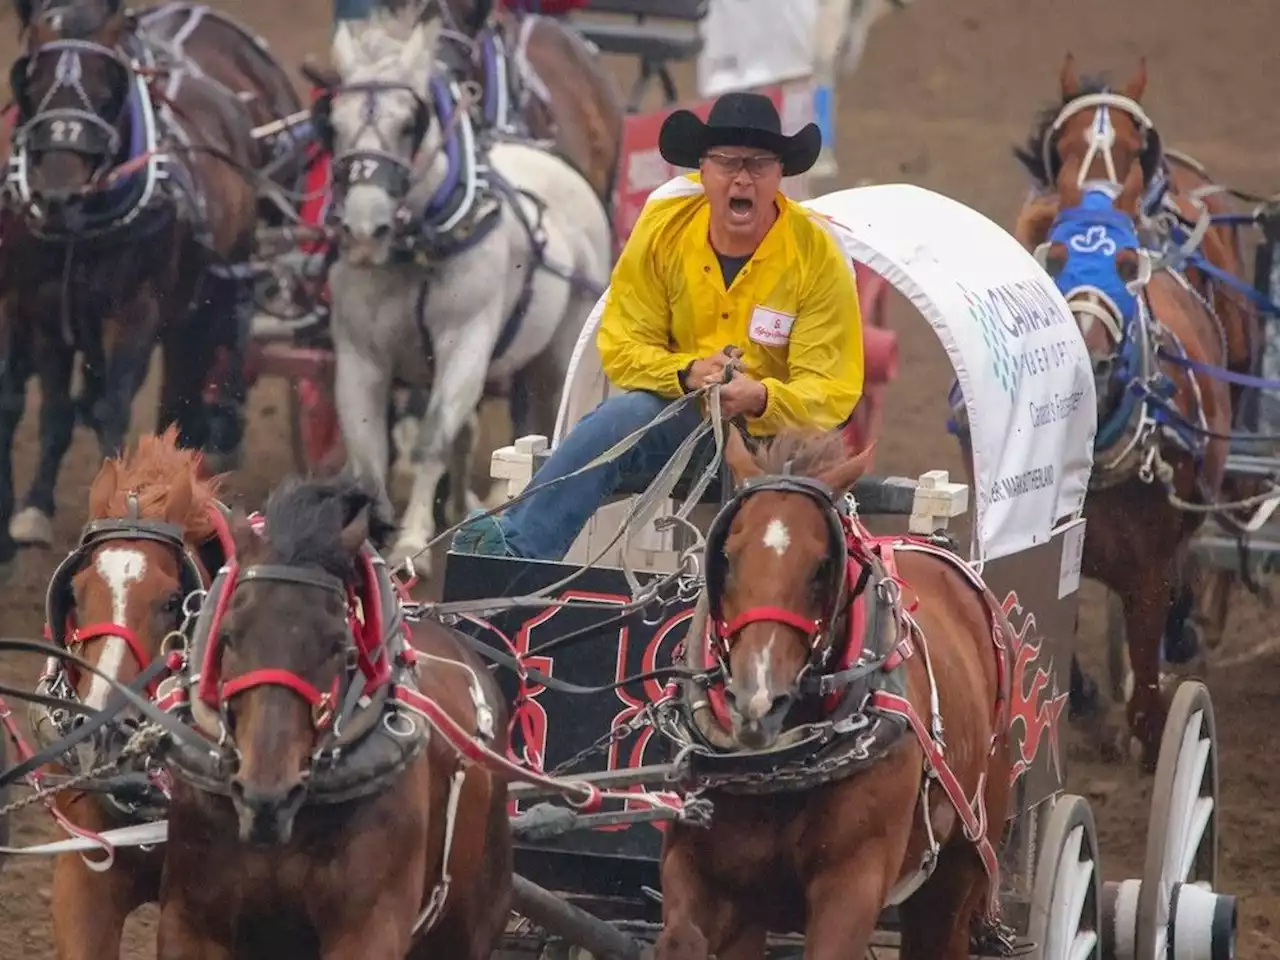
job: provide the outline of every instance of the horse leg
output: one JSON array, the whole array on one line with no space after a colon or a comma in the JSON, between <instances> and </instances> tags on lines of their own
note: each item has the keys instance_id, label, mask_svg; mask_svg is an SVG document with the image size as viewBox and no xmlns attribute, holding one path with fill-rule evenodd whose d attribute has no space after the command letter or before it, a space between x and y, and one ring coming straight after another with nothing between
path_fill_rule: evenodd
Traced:
<instances>
[{"instance_id":1,"label":"horse leg","mask_svg":"<svg viewBox=\"0 0 1280 960\"><path fill-rule=\"evenodd\" d=\"M970 954L972 920L981 913L987 886L984 868L965 840L961 844L943 849L936 872L902 907L902 937L900 953L901 960L965 960Z\"/></svg>"},{"instance_id":2,"label":"horse leg","mask_svg":"<svg viewBox=\"0 0 1280 960\"><path fill-rule=\"evenodd\" d=\"M1157 758L1167 710L1160 688L1160 652L1170 597L1170 571L1168 565L1151 564L1128 569L1128 581L1120 592L1124 602L1128 650L1134 686L1127 705L1127 716L1130 733L1139 740L1142 748L1142 761L1144 768L1154 768Z\"/></svg>"},{"instance_id":3,"label":"horse leg","mask_svg":"<svg viewBox=\"0 0 1280 960\"><path fill-rule=\"evenodd\" d=\"M190 905L183 900L179 894L162 894L160 915L157 933L156 960L234 960L234 931L229 929L221 931L222 936L218 936L206 926L197 922Z\"/></svg>"},{"instance_id":4,"label":"horse leg","mask_svg":"<svg viewBox=\"0 0 1280 960\"><path fill-rule=\"evenodd\" d=\"M865 956L898 864L890 866L890 852L886 841L876 840L864 844L853 857L837 858L826 868L811 878L807 886L808 919L805 931L805 960L846 960Z\"/></svg>"},{"instance_id":5,"label":"horse leg","mask_svg":"<svg viewBox=\"0 0 1280 960\"><path fill-rule=\"evenodd\" d=\"M74 351L50 343L39 355L37 362L42 398L39 421L40 450L36 472L22 508L10 522L10 534L20 545L48 547L52 544L56 484L61 464L70 445L75 423L75 410L71 392Z\"/></svg>"},{"instance_id":6,"label":"horse leg","mask_svg":"<svg viewBox=\"0 0 1280 960\"><path fill-rule=\"evenodd\" d=\"M207 433L204 446L206 462L214 474L239 468L243 451L245 410L248 388L245 370L254 309L253 292L250 283L239 278L219 276L205 282L216 282L216 291L192 319L203 329L221 330L223 318L230 314L231 319L230 342L222 345L225 350L225 360L214 388L214 395L203 411Z\"/></svg>"},{"instance_id":7,"label":"horse leg","mask_svg":"<svg viewBox=\"0 0 1280 960\"><path fill-rule=\"evenodd\" d=\"M25 411L26 385L29 378L30 343L15 343L7 357L0 358L0 581L12 572L12 561L16 558L18 545L9 532L15 504L13 473L13 445L16 432Z\"/></svg>"},{"instance_id":8,"label":"horse leg","mask_svg":"<svg viewBox=\"0 0 1280 960\"><path fill-rule=\"evenodd\" d=\"M449 453L465 423L474 417L482 398L492 345L483 337L485 330L498 330L500 319L479 314L463 334L448 339L447 348L438 351L437 376L414 446L412 457L415 473L411 496L402 521L400 535L391 553L394 562L413 556L425 574L430 568L430 556L423 551L434 535L434 502L436 489L444 473ZM495 311L501 307L499 303L489 309ZM458 479L465 485L467 480L465 476Z\"/></svg>"},{"instance_id":9,"label":"horse leg","mask_svg":"<svg viewBox=\"0 0 1280 960\"><path fill-rule=\"evenodd\" d=\"M149 898L140 893L127 864L118 865L106 873L97 873L88 868L78 853L58 855L54 864L51 904L56 960L96 960L100 957L119 957L124 924L130 913Z\"/></svg>"},{"instance_id":10,"label":"horse leg","mask_svg":"<svg viewBox=\"0 0 1280 960\"><path fill-rule=\"evenodd\" d=\"M663 893L663 929L655 945L654 960L706 960L713 955L718 960L764 960L767 930L758 920L758 914L727 897L708 881L699 868L696 852L677 839L670 843L661 863L661 886Z\"/></svg>"},{"instance_id":11,"label":"horse leg","mask_svg":"<svg viewBox=\"0 0 1280 960\"><path fill-rule=\"evenodd\" d=\"M102 414L99 418L100 432L98 437L103 457L117 457L124 452L124 445L129 433L129 423L133 418L133 399L146 381L154 339L145 335L124 333L128 329L137 329L143 332L156 329L161 307L147 292L134 299L119 315L130 317L129 323L108 321L104 328L116 332L106 364L106 382L102 391ZM189 352L191 343L173 344ZM165 350L165 366L169 364L169 349Z\"/></svg>"},{"instance_id":12,"label":"horse leg","mask_svg":"<svg viewBox=\"0 0 1280 960\"><path fill-rule=\"evenodd\" d=\"M390 469L391 441L388 424L391 389L391 364L383 358L369 355L345 336L346 324L336 323L333 327L335 334L335 366L334 395L341 434L350 464L358 475L373 480L385 506L389 506L388 474Z\"/></svg>"}]
</instances>

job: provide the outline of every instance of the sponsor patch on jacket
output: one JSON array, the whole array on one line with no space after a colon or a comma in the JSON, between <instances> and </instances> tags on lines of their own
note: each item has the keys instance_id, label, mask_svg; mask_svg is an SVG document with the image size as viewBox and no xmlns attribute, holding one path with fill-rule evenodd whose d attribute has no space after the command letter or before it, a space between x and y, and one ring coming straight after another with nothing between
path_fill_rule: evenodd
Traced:
<instances>
[{"instance_id":1,"label":"sponsor patch on jacket","mask_svg":"<svg viewBox=\"0 0 1280 960\"><path fill-rule=\"evenodd\" d=\"M771 347L785 346L789 341L791 329L796 317L764 307L757 306L752 313L748 337L754 342Z\"/></svg>"}]
</instances>

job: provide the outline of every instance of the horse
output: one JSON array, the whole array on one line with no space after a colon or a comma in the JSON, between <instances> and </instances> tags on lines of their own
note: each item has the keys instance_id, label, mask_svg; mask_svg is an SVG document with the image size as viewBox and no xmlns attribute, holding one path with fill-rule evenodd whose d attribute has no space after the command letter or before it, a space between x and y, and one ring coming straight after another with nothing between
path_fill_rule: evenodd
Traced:
<instances>
[{"instance_id":1,"label":"horse","mask_svg":"<svg viewBox=\"0 0 1280 960\"><path fill-rule=\"evenodd\" d=\"M1160 647L1173 602L1180 561L1205 515L1197 508L1216 502L1223 485L1232 413L1231 393L1222 381L1186 364L1221 366L1226 361L1217 321L1188 278L1167 269L1150 274L1149 254L1142 250L1137 227L1143 183L1140 169L1133 167L1120 194L1096 185L1084 190L1067 181L1062 191L1062 208L1038 254L1068 302L1092 360L1099 413L1094 470L1085 507L1087 526L1081 572L1109 587L1123 603L1133 688L1127 703L1128 730L1140 742L1143 767L1153 768L1158 756L1167 708L1160 687Z\"/></svg>"},{"instance_id":2,"label":"horse","mask_svg":"<svg viewBox=\"0 0 1280 960\"><path fill-rule=\"evenodd\" d=\"M204 477L198 453L178 448L176 427L162 435L142 437L132 454L104 462L89 488L89 520L77 546L61 564L49 583L46 605L50 640L75 652L121 682L130 683L146 670L154 675L147 688L154 696L165 677L154 668L169 652L168 646L185 625L189 596L206 588L224 560L228 543L217 497L218 480ZM59 854L54 861L51 904L56 958L66 960L119 956L124 922L136 907L158 900L163 857L159 851L120 847L107 861L90 865L77 853ZM54 799L58 813L78 833L95 836L113 827L163 817L164 796L133 758L121 772L88 784L90 791L59 792ZM103 710L110 690L103 679L50 659L38 685L42 694L76 698L89 708ZM119 757L134 728L126 721L103 728L69 758L53 765L80 774ZM43 743L57 742L74 728L70 718L40 706L33 707L32 728Z\"/></svg>"},{"instance_id":3,"label":"horse","mask_svg":"<svg viewBox=\"0 0 1280 960\"><path fill-rule=\"evenodd\" d=\"M185 42L204 62L180 59L184 44L166 38L184 25L177 10L148 14L157 40L149 41L115 0L80 1L56 5L20 4L29 46L9 75L17 108L14 154L6 182L5 287L0 293L0 341L6 348L0 385L0 563L13 558L19 546L51 544L56 479L79 411L93 426L105 456L122 450L133 399L145 378L155 341L165 345L159 426L179 423L183 444L205 448L212 469L234 462L242 438L244 390L242 368L252 310L251 287L239 273L252 251L259 203L252 176L268 159L252 132L253 119L298 102L261 48L214 16L201 17ZM42 387L39 465L20 512L13 516L12 442L24 409L26 380L39 375ZM70 391L76 355L82 358L86 393L78 405ZM275 157L277 176L285 177L288 157Z\"/></svg>"},{"instance_id":4,"label":"horse","mask_svg":"<svg viewBox=\"0 0 1280 960\"><path fill-rule=\"evenodd\" d=\"M929 540L870 536L843 497L865 470L869 452L850 458L839 432L785 431L752 453L736 430L729 430L724 455L737 489L708 529L705 593L689 629L689 641L708 635L702 663L720 663L725 678L719 694L688 693L687 714L707 744L748 757L740 783L732 752L699 771L701 751L692 751L692 780L715 807L710 828L668 825L661 855L663 929L656 945L656 960L763 956L767 932L804 930L806 958L863 957L885 904L901 904L902 956L908 960L968 957L972 931L996 931L997 856L993 844L1008 816L1013 758L1007 717L1010 629L998 603L963 558ZM857 732L829 738L832 723Z\"/></svg>"},{"instance_id":5,"label":"horse","mask_svg":"<svg viewBox=\"0 0 1280 960\"><path fill-rule=\"evenodd\" d=\"M1061 103L1044 110L1026 144L1013 152L1032 177L1033 189L1018 216L1014 234L1030 251L1045 241L1046 231L1058 211L1070 163L1077 191L1096 180L1122 186L1134 168L1141 172L1144 193L1140 220L1158 220L1150 226L1167 234L1172 224L1179 236L1188 234L1200 217L1197 201L1212 215L1230 213L1229 203L1199 162L1163 146L1156 128L1140 105L1148 80L1145 58L1118 93L1095 78L1080 78L1073 55L1067 53L1060 72ZM1235 372L1250 373L1261 344L1258 316L1229 285L1217 282L1197 266L1187 268L1187 277L1204 297L1211 300L1226 343L1227 367ZM1210 225L1199 246L1208 264L1243 282L1245 267L1239 239L1231 226ZM1233 386L1233 402L1239 405L1239 388Z\"/></svg>"},{"instance_id":6,"label":"horse","mask_svg":"<svg viewBox=\"0 0 1280 960\"><path fill-rule=\"evenodd\" d=\"M496 947L509 913L513 865L504 780L463 760L445 736L434 736L412 705L413 697L432 700L456 725L500 751L506 751L507 708L484 663L439 621L405 622L399 594L376 550L392 527L374 510L379 497L349 477L324 480L287 479L268 497L263 535L241 514L231 518L236 560L215 579L193 633L189 662L200 678L188 677L193 719L212 739L168 754L173 786L161 897L157 956L163 960L190 957L311 955L330 960L394 960L445 956L483 960Z\"/></svg>"},{"instance_id":7,"label":"horse","mask_svg":"<svg viewBox=\"0 0 1280 960\"><path fill-rule=\"evenodd\" d=\"M1066 54L1060 74L1061 101L1043 110L1026 144L1013 152L1032 177L1033 187L1018 216L1013 233L1030 250L1041 244L1058 210L1068 162L1076 163L1076 189L1096 180L1121 186L1132 169L1142 170L1144 190L1140 223L1153 246L1186 241L1201 216L1200 203L1211 216L1229 212L1228 201L1199 162L1163 146L1156 128L1140 104L1147 82L1145 59L1118 92L1096 78L1080 78L1072 55ZM1226 357L1224 366L1236 373L1252 374L1262 344L1258 316L1232 284L1209 274L1203 267L1238 280L1244 276L1244 257L1232 226L1211 225L1200 241L1198 257L1184 273L1200 296L1212 305ZM1170 655L1181 662L1192 656L1202 637L1210 648L1217 646L1223 634L1233 571L1202 571L1191 554L1182 559L1166 631ZM1260 492L1261 484L1228 476L1229 499L1247 498ZM1233 384L1230 389L1235 428L1242 426L1244 388ZM1217 511L1214 519L1236 534L1242 531L1231 510Z\"/></svg>"},{"instance_id":8,"label":"horse","mask_svg":"<svg viewBox=\"0 0 1280 960\"><path fill-rule=\"evenodd\" d=\"M326 132L336 171L333 204L341 253L330 274L337 406L344 444L357 471L374 479L386 498L389 451L386 409L393 382L432 389L410 456L417 475L391 559L421 558L434 530L433 498L449 457L459 480L468 474L456 449L462 428L474 416L487 381L513 380L511 406L517 434L552 431L558 398L581 326L609 279L611 242L607 214L586 180L559 157L528 143L502 141L480 148L465 111L456 103L457 88L438 72L436 50L443 22L378 11L368 23L339 25L334 41L335 82L316 103L317 127Z\"/></svg>"}]
</instances>

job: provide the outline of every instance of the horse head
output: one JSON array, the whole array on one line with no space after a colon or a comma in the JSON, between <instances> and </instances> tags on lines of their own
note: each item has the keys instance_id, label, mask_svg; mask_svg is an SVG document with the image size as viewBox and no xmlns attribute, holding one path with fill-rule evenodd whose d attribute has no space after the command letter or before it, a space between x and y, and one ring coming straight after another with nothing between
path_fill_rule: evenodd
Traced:
<instances>
[{"instance_id":1,"label":"horse head","mask_svg":"<svg viewBox=\"0 0 1280 960\"><path fill-rule=\"evenodd\" d=\"M767 749L778 741L792 707L800 698L803 675L826 661L842 634L841 626L849 600L846 579L846 539L840 516L839 499L866 470L869 450L850 460L841 434L785 434L754 455L736 430L729 430L725 456L739 490L717 518L708 536L708 596L713 638L726 671L725 696L735 739L749 749Z\"/></svg>"},{"instance_id":2,"label":"horse head","mask_svg":"<svg viewBox=\"0 0 1280 960\"><path fill-rule=\"evenodd\" d=\"M1093 367L1100 412L1104 410L1103 400L1124 387L1140 360L1143 310L1139 296L1151 276L1151 262L1139 239L1136 222L1143 185L1141 168L1132 165L1122 189L1095 183L1082 190L1076 186L1076 180L1069 175L1062 191L1062 209L1051 226L1047 241L1035 253L1066 299L1084 339ZM1078 163L1064 166L1065 174L1076 174Z\"/></svg>"},{"instance_id":3,"label":"horse head","mask_svg":"<svg viewBox=\"0 0 1280 960\"><path fill-rule=\"evenodd\" d=\"M378 265L388 263L399 235L413 227L433 194L448 176L449 162L442 148L445 135L437 119L431 87L442 20L378 11L368 22L339 24L333 45L333 61L341 81L317 101L318 128L334 158L334 204L343 255L352 263Z\"/></svg>"},{"instance_id":4,"label":"horse head","mask_svg":"<svg viewBox=\"0 0 1280 960\"><path fill-rule=\"evenodd\" d=\"M1157 173L1161 159L1160 136L1140 103L1148 77L1144 58L1131 78L1117 91L1098 78L1079 76L1073 55L1067 53L1060 74L1060 101L1042 113L1026 146L1015 151L1015 155L1044 189L1064 189L1070 166L1073 185L1079 190L1094 182L1109 183L1117 187L1124 184L1132 167L1140 167L1144 183L1150 183Z\"/></svg>"},{"instance_id":5,"label":"horse head","mask_svg":"<svg viewBox=\"0 0 1280 960\"><path fill-rule=\"evenodd\" d=\"M199 454L178 447L175 427L163 435L144 437L130 456L105 462L91 485L89 519L80 542L51 578L46 602L49 633L56 644L72 648L105 675L128 684L168 651L169 643L180 635L188 614L187 597L204 589L213 559L202 559L205 544L218 548L217 482L200 476ZM102 710L112 689L99 675L67 669L66 678L84 705ZM80 758L95 764L119 744L110 729L89 748L92 756Z\"/></svg>"},{"instance_id":6,"label":"horse head","mask_svg":"<svg viewBox=\"0 0 1280 960\"><path fill-rule=\"evenodd\" d=\"M266 537L257 535L242 517L234 521L237 567L222 589L232 591L208 642L216 655L217 689L224 726L234 739L240 759L229 788L244 842L285 843L292 834L294 818L306 799L313 757L332 723L353 649L347 588L357 574L356 565L366 540L382 541L390 527L376 514L377 498L352 479L301 482L294 477L273 492L266 507Z\"/></svg>"},{"instance_id":7,"label":"horse head","mask_svg":"<svg viewBox=\"0 0 1280 960\"><path fill-rule=\"evenodd\" d=\"M22 157L29 202L29 217L49 228L76 231L89 197L106 185L106 178L128 148L131 98L135 95L135 73L120 48L129 24L119 2L68 1L33 4L22 13L28 39L27 52L14 62L9 78L17 110L16 147Z\"/></svg>"}]
</instances>

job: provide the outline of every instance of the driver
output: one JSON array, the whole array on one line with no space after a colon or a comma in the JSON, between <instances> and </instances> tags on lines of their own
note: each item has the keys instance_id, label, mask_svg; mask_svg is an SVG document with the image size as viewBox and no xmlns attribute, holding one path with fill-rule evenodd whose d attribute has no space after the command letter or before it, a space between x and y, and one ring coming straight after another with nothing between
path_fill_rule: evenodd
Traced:
<instances>
[{"instance_id":1,"label":"driver","mask_svg":"<svg viewBox=\"0 0 1280 960\"><path fill-rule=\"evenodd\" d=\"M672 181L651 195L615 266L603 308L597 342L606 375L624 392L610 397L576 424L533 478L535 486L574 472L657 416L675 397L724 378L727 343L743 346L740 369L720 391L723 416L741 417L753 437L772 436L786 427L835 428L850 416L863 387L862 329L858 297L848 257L816 216L780 192L782 178L809 171L820 151L821 135L812 122L792 137L782 135L780 117L768 96L731 92L716 100L705 123L689 110L676 111L665 120L659 136L659 153L672 165L700 170ZM560 561L593 514L618 488L622 479L652 479L701 420L692 403L655 428L620 458L523 500L500 517L476 517L454 535L452 547L457 552Z\"/></svg>"}]
</instances>

